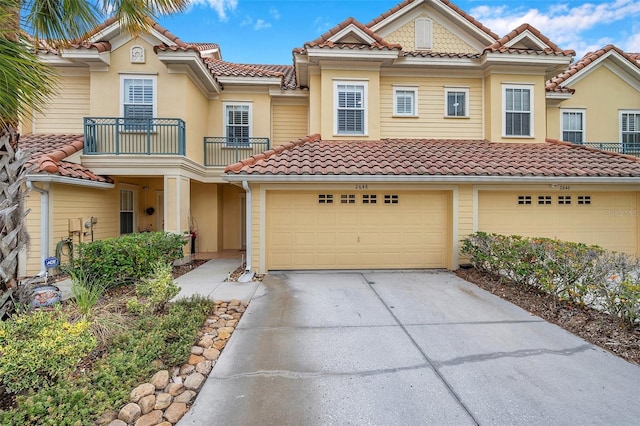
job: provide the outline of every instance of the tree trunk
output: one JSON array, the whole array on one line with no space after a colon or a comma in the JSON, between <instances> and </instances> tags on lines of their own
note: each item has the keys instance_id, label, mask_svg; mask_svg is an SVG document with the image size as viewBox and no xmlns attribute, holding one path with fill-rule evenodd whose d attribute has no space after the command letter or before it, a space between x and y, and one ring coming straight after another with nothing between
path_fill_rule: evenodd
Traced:
<instances>
[{"instance_id":1,"label":"tree trunk","mask_svg":"<svg viewBox=\"0 0 640 426\"><path fill-rule=\"evenodd\" d=\"M7 291L16 289L18 285L19 263L19 253L26 247L28 240L25 219L27 213L25 210L26 182L28 154L18 148L19 135L9 125L0 130L0 296Z\"/></svg>"}]
</instances>

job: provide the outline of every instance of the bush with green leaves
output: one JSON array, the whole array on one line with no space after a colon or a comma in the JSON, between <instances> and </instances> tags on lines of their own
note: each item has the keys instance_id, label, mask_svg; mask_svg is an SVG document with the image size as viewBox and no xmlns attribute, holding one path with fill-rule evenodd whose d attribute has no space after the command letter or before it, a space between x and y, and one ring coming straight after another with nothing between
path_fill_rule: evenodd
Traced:
<instances>
[{"instance_id":1,"label":"bush with green leaves","mask_svg":"<svg viewBox=\"0 0 640 426\"><path fill-rule=\"evenodd\" d=\"M85 243L79 245L72 264L68 266L69 272L80 269L95 283L99 283L107 288L135 282L152 274L154 262L159 260L171 264L176 260L183 257L183 248L185 241L182 236L173 233L157 232L145 232L125 235L113 238Z\"/></svg>"},{"instance_id":2,"label":"bush with green leaves","mask_svg":"<svg viewBox=\"0 0 640 426\"><path fill-rule=\"evenodd\" d=\"M463 239L461 251L477 269L497 276L506 278L518 285L533 286L555 296L554 300L586 305L606 312L619 318L628 326L637 326L640 322L640 260L627 254L608 251L600 247L545 238L529 238L477 232Z\"/></svg>"},{"instance_id":3,"label":"bush with green leaves","mask_svg":"<svg viewBox=\"0 0 640 426\"><path fill-rule=\"evenodd\" d=\"M36 389L49 385L53 385L62 379L66 379L76 369L76 365L96 347L96 340L89 330L90 324L84 320L71 322L69 316L58 308L52 311L37 310L29 314L15 315L8 321L0 322L0 379L10 393L14 393Z\"/></svg>"},{"instance_id":4,"label":"bush with green leaves","mask_svg":"<svg viewBox=\"0 0 640 426\"><path fill-rule=\"evenodd\" d=\"M195 296L172 303L167 310L160 315L145 315L136 319L127 330L112 339L107 352L102 358L96 360L94 365L87 371L67 375L65 379L45 386L26 389L24 394L16 396L17 408L0 412L0 425L93 425L96 419L107 410L120 407L128 401L130 392L134 387L150 378L158 369L156 362L158 361L167 368L181 365L188 358L191 346L196 342L198 329L213 309L215 302L201 296Z\"/></svg>"}]
</instances>

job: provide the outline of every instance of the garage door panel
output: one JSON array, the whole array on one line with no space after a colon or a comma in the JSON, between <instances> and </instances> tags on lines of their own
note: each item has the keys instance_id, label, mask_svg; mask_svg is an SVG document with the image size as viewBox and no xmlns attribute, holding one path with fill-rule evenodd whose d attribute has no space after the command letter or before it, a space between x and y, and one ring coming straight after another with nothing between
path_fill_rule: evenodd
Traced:
<instances>
[{"instance_id":1,"label":"garage door panel","mask_svg":"<svg viewBox=\"0 0 640 426\"><path fill-rule=\"evenodd\" d=\"M450 252L449 197L445 192L392 191L398 204L384 203L384 192L368 193L376 196L377 204L365 204L363 194L355 194L355 203L341 203L340 192L333 192L333 204L319 204L319 194L328 194L332 191L323 192L301 191L282 194L275 192L267 192L267 269L309 269L406 268L447 267L446 259ZM290 221L281 221L282 217L292 217ZM283 252L293 252L292 256L284 256ZM290 238L284 238L282 234L290 234Z\"/></svg>"}]
</instances>

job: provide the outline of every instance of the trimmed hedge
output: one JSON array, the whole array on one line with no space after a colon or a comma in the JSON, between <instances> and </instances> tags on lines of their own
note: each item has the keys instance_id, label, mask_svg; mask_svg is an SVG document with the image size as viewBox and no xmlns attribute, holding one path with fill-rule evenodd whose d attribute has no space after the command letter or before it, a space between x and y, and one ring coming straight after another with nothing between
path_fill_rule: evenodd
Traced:
<instances>
[{"instance_id":1,"label":"trimmed hedge","mask_svg":"<svg viewBox=\"0 0 640 426\"><path fill-rule=\"evenodd\" d=\"M468 257L472 265L479 270L495 275L507 278L518 285L533 286L543 291L556 296L558 300L589 306L615 316L628 325L635 326L640 323L640 260L627 254L609 251L600 247L545 238L530 238L477 232L463 239L461 252Z\"/></svg>"},{"instance_id":2,"label":"trimmed hedge","mask_svg":"<svg viewBox=\"0 0 640 426\"><path fill-rule=\"evenodd\" d=\"M152 274L154 262L161 261L171 264L176 260L183 257L184 239L178 234L159 232L148 232L124 235L119 237L80 244L70 267L71 271L80 271L93 282L108 288L140 280Z\"/></svg>"}]
</instances>

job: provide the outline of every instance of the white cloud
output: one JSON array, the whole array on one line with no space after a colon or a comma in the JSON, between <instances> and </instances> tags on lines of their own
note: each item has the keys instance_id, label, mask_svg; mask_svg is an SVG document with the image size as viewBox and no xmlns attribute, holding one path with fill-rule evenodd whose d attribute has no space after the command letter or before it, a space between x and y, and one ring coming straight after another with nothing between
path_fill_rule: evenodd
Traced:
<instances>
[{"instance_id":1,"label":"white cloud","mask_svg":"<svg viewBox=\"0 0 640 426\"><path fill-rule=\"evenodd\" d=\"M278 10L274 7L271 7L269 10L269 14L271 15L273 19L277 20L280 18L280 14Z\"/></svg>"},{"instance_id":2,"label":"white cloud","mask_svg":"<svg viewBox=\"0 0 640 426\"><path fill-rule=\"evenodd\" d=\"M218 17L222 22L228 20L228 12L233 12L236 8L239 0L191 0L191 5L200 5L207 6L211 8L217 13Z\"/></svg>"},{"instance_id":3,"label":"white cloud","mask_svg":"<svg viewBox=\"0 0 640 426\"><path fill-rule=\"evenodd\" d=\"M625 52L636 53L640 53L640 28L636 30L635 34L631 34L620 46Z\"/></svg>"},{"instance_id":4,"label":"white cloud","mask_svg":"<svg viewBox=\"0 0 640 426\"><path fill-rule=\"evenodd\" d=\"M253 29L257 31L260 30L268 28L270 28L272 24L262 19L258 19L255 23Z\"/></svg>"},{"instance_id":5,"label":"white cloud","mask_svg":"<svg viewBox=\"0 0 640 426\"><path fill-rule=\"evenodd\" d=\"M476 7L470 10L470 14L499 35L504 35L523 23L529 23L538 29L552 41L562 48L576 50L578 58L582 56L585 52L599 48L609 43L613 43L622 47L626 44L637 43L637 35L629 37L626 41L617 33L609 31L605 34L598 32L598 27L627 21L633 21L635 17L640 17L640 3L636 0L613 0L597 4L587 3L572 7L566 4L558 4L551 6L546 9L514 7L510 5L488 6L484 5Z\"/></svg>"},{"instance_id":6,"label":"white cloud","mask_svg":"<svg viewBox=\"0 0 640 426\"><path fill-rule=\"evenodd\" d=\"M241 22L240 25L242 27L250 26L253 24L253 20L252 17L247 15Z\"/></svg>"},{"instance_id":7,"label":"white cloud","mask_svg":"<svg viewBox=\"0 0 640 426\"><path fill-rule=\"evenodd\" d=\"M327 18L323 17L319 17L314 20L314 25L316 29L316 30L319 34L323 34L334 26Z\"/></svg>"}]
</instances>

